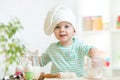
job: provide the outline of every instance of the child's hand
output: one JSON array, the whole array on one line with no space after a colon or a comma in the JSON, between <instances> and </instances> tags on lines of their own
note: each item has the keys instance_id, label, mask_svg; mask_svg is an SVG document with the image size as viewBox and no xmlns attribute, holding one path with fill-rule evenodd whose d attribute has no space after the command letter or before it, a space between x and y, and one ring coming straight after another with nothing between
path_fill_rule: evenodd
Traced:
<instances>
[{"instance_id":1,"label":"child's hand","mask_svg":"<svg viewBox=\"0 0 120 80\"><path fill-rule=\"evenodd\" d=\"M93 49L90 49L89 54L91 58L92 67L95 68L99 68L103 66L103 61L101 57L101 54L102 52L95 48L91 48Z\"/></svg>"}]
</instances>

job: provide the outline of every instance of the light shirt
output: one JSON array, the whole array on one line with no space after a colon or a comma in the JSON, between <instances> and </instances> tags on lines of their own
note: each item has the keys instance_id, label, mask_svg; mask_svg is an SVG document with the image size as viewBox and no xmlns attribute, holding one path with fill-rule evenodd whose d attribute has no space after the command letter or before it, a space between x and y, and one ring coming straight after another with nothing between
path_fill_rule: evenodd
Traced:
<instances>
[{"instance_id":1,"label":"light shirt","mask_svg":"<svg viewBox=\"0 0 120 80\"><path fill-rule=\"evenodd\" d=\"M78 77L79 77L83 76L84 72L84 57L88 55L89 51L93 46L89 46L84 43L81 41L75 38L73 38L73 44L71 46L67 47L65 47L59 44L59 42L55 43L52 43L43 54L41 57L41 61L40 62L41 66L45 66L47 64L52 61L51 72L51 73L66 72L72 72L76 73Z\"/></svg>"}]
</instances>

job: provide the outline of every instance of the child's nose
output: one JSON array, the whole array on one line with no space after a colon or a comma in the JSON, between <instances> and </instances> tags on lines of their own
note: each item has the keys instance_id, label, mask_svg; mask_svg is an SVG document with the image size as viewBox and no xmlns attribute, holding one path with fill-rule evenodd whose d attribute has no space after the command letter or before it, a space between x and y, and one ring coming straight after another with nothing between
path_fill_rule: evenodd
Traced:
<instances>
[{"instance_id":1,"label":"child's nose","mask_svg":"<svg viewBox=\"0 0 120 80\"><path fill-rule=\"evenodd\" d=\"M62 27L61 26L60 31L64 31L65 29L66 28Z\"/></svg>"}]
</instances>

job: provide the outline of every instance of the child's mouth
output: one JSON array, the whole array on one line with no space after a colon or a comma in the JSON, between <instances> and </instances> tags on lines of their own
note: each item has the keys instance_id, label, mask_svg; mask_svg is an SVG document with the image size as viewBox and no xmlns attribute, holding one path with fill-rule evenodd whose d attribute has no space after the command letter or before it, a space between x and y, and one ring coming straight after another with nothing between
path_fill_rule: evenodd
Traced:
<instances>
[{"instance_id":1,"label":"child's mouth","mask_svg":"<svg viewBox=\"0 0 120 80\"><path fill-rule=\"evenodd\" d=\"M61 37L67 36L65 35L58 35Z\"/></svg>"}]
</instances>

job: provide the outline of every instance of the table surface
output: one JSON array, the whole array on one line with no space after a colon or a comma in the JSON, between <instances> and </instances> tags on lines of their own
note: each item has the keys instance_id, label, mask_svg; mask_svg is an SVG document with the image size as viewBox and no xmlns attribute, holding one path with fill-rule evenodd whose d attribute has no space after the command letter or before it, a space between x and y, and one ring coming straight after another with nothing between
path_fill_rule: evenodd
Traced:
<instances>
[{"instance_id":1,"label":"table surface","mask_svg":"<svg viewBox=\"0 0 120 80\"><path fill-rule=\"evenodd\" d=\"M84 78L82 77L80 78L72 78L66 79L54 78L47 78L43 80L120 80L120 77L106 77L99 79L88 78Z\"/></svg>"}]
</instances>

